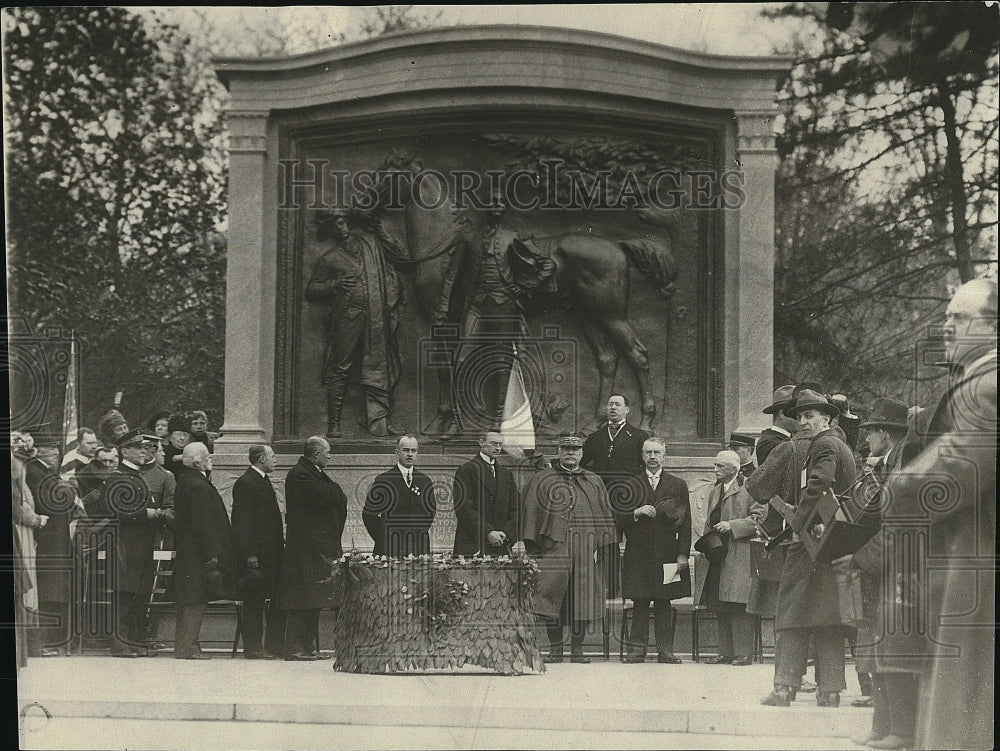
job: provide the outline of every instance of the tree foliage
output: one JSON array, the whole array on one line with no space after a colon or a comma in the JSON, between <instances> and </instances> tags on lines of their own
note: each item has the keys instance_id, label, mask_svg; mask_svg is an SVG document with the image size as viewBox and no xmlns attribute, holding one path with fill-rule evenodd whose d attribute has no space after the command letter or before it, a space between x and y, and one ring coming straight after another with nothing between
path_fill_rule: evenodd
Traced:
<instances>
[{"instance_id":1,"label":"tree foliage","mask_svg":"<svg viewBox=\"0 0 1000 751\"><path fill-rule=\"evenodd\" d=\"M189 41L173 27L139 18L121 8L11 8L5 16L5 96L7 104L8 290L11 310L27 318L36 332L50 326L74 330L81 343L83 423L92 425L117 389L124 390L123 409L133 423L160 407L207 408L221 418L224 340L225 248L217 230L222 220L225 158L221 104L214 75L192 54Z\"/></svg>"},{"instance_id":2,"label":"tree foliage","mask_svg":"<svg viewBox=\"0 0 1000 751\"><path fill-rule=\"evenodd\" d=\"M974 3L853 4L835 4L812 26L820 41L800 41L796 48L796 64L781 93L786 126L779 140L780 163L777 182L776 369L781 379L812 377L865 400L877 394L912 400L911 380L935 378L942 371L918 365L913 351L940 320L950 286L977 276L996 273L997 175L997 9ZM809 17L813 8L792 4L782 13Z\"/></svg>"}]
</instances>

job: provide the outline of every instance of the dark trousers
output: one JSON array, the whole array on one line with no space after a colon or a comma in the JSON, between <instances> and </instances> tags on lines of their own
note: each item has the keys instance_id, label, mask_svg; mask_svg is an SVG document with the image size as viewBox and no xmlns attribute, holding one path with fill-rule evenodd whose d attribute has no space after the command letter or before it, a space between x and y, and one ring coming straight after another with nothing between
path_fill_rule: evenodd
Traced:
<instances>
[{"instance_id":1,"label":"dark trousers","mask_svg":"<svg viewBox=\"0 0 1000 751\"><path fill-rule=\"evenodd\" d=\"M914 738L918 689L918 680L916 674L901 672L882 673L876 672L873 679L874 689L873 700L874 710L872 726L872 733L883 737L891 734L909 740Z\"/></svg>"},{"instance_id":2,"label":"dark trousers","mask_svg":"<svg viewBox=\"0 0 1000 751\"><path fill-rule=\"evenodd\" d=\"M550 653L555 654L563 654L563 622L561 618L545 618L546 629L550 645ZM577 620L573 619L571 623L571 655L583 655L583 645L589 621Z\"/></svg>"},{"instance_id":3,"label":"dark trousers","mask_svg":"<svg viewBox=\"0 0 1000 751\"><path fill-rule=\"evenodd\" d=\"M266 601L262 598L249 598L244 602L242 623L244 644L244 653L258 653L265 650L271 654L283 655L286 623L286 611L280 611L274 601Z\"/></svg>"},{"instance_id":4,"label":"dark trousers","mask_svg":"<svg viewBox=\"0 0 1000 751\"><path fill-rule=\"evenodd\" d=\"M145 620L147 607L147 598L139 593L120 591L116 593L117 623L116 632L112 640L112 650L116 651L129 647L135 647L143 643L145 639Z\"/></svg>"},{"instance_id":5,"label":"dark trousers","mask_svg":"<svg viewBox=\"0 0 1000 751\"><path fill-rule=\"evenodd\" d=\"M176 627L174 657L178 659L187 658L200 651L198 642L202 621L207 607L207 603L178 604Z\"/></svg>"},{"instance_id":6,"label":"dark trousers","mask_svg":"<svg viewBox=\"0 0 1000 751\"><path fill-rule=\"evenodd\" d=\"M311 653L317 649L316 638L318 627L320 609L300 609L286 611L287 616L284 635L284 656L289 657L298 652Z\"/></svg>"},{"instance_id":7,"label":"dark trousers","mask_svg":"<svg viewBox=\"0 0 1000 751\"><path fill-rule=\"evenodd\" d=\"M839 692L846 689L845 670L844 628L840 626L824 626L822 627L782 629L776 632L776 656L774 684L798 688L805 673L809 651L810 635L815 636L817 689L821 692Z\"/></svg>"},{"instance_id":8,"label":"dark trousers","mask_svg":"<svg viewBox=\"0 0 1000 751\"><path fill-rule=\"evenodd\" d=\"M629 654L635 656L644 656L648 645L649 619L650 600L633 599L633 609L628 646ZM672 622L673 614L670 599L653 599L654 632L658 655L664 655L671 654L673 637Z\"/></svg>"},{"instance_id":9,"label":"dark trousers","mask_svg":"<svg viewBox=\"0 0 1000 751\"><path fill-rule=\"evenodd\" d=\"M54 601L39 601L39 626L41 646L48 648L60 648L68 645L70 637L69 622L69 603Z\"/></svg>"},{"instance_id":10,"label":"dark trousers","mask_svg":"<svg viewBox=\"0 0 1000 751\"><path fill-rule=\"evenodd\" d=\"M722 612L717 614L719 633L719 651L720 655L731 657L737 656L748 657L754 652L755 622L754 617L744 610L740 611Z\"/></svg>"}]
</instances>

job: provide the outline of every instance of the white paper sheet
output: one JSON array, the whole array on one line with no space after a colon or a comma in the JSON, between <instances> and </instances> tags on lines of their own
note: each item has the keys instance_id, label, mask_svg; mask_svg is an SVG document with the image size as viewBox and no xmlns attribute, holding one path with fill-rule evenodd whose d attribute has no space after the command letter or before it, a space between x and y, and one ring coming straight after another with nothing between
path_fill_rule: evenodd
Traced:
<instances>
[{"instance_id":1,"label":"white paper sheet","mask_svg":"<svg viewBox=\"0 0 1000 751\"><path fill-rule=\"evenodd\" d=\"M681 581L680 577L679 568L677 563L663 563L663 584L666 585L671 583Z\"/></svg>"}]
</instances>

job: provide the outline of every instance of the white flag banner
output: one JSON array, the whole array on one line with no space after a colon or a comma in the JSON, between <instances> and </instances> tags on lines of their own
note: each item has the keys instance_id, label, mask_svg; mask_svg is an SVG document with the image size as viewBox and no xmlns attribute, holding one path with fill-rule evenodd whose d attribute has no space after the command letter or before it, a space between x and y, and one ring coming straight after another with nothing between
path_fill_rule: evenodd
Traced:
<instances>
[{"instance_id":1,"label":"white flag banner","mask_svg":"<svg viewBox=\"0 0 1000 751\"><path fill-rule=\"evenodd\" d=\"M515 355L511 369L506 394L501 429L505 451L516 458L522 458L533 453L535 448L535 436L530 401L524 383L516 348Z\"/></svg>"}]
</instances>

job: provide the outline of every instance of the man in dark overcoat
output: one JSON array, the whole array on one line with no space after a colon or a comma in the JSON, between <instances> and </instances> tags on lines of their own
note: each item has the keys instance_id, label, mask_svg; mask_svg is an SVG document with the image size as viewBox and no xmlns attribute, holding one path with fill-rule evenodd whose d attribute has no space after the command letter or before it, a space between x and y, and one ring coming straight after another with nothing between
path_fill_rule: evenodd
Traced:
<instances>
[{"instance_id":1,"label":"man in dark overcoat","mask_svg":"<svg viewBox=\"0 0 1000 751\"><path fill-rule=\"evenodd\" d=\"M615 505L615 517L626 543L622 569L622 596L633 600L633 614L626 663L644 662L648 639L650 601L653 601L655 637L659 663L678 664L682 661L673 654L673 627L672 600L690 595L690 574L688 564L691 541L691 525L688 487L682 479L662 470L666 447L660 438L649 438L643 444L645 471L629 479L620 497L623 502ZM664 565L677 566L677 580L664 583Z\"/></svg>"},{"instance_id":2,"label":"man in dark overcoat","mask_svg":"<svg viewBox=\"0 0 1000 751\"><path fill-rule=\"evenodd\" d=\"M893 601L887 600L887 632L876 649L877 666L918 671L920 683L914 749L994 749L994 694L997 414L997 282L980 278L960 286L947 307L944 332L946 361L949 367L948 388L927 424L927 447L913 462L887 479L885 518L886 539L926 534L927 544L889 557L888 577L897 583ZM915 619L926 624L926 631L906 627ZM914 519L922 526L914 530Z\"/></svg>"},{"instance_id":3,"label":"man in dark overcoat","mask_svg":"<svg viewBox=\"0 0 1000 751\"><path fill-rule=\"evenodd\" d=\"M184 447L182 456L185 468L180 474L175 495L175 521L177 553L173 576L173 592L177 605L177 615L174 657L178 659L210 659L199 649L198 638L207 604L212 601L234 599L236 595L236 547L230 522L222 497L207 476L212 468L212 456L203 443L191 443Z\"/></svg>"},{"instance_id":4,"label":"man in dark overcoat","mask_svg":"<svg viewBox=\"0 0 1000 751\"><path fill-rule=\"evenodd\" d=\"M362 516L366 528L374 542L373 555L399 557L426 555L430 554L430 539L429 530L437 511L432 478L414 468L420 448L414 435L404 435L398 439L395 453L397 461L396 466L376 477L366 495Z\"/></svg>"},{"instance_id":5,"label":"man in dark overcoat","mask_svg":"<svg viewBox=\"0 0 1000 751\"><path fill-rule=\"evenodd\" d=\"M111 586L116 593L118 613L117 632L112 640L111 651L113 655L123 657L148 655L147 649L142 645L145 641L145 620L149 595L152 589L155 567L153 556L155 532L164 516L163 509L156 508L151 490L140 470L145 462L149 445L159 439L145 435L143 429L137 427L120 437L117 445L120 458L118 468L102 487L98 515L109 513L117 520L116 538L117 568Z\"/></svg>"},{"instance_id":6,"label":"man in dark overcoat","mask_svg":"<svg viewBox=\"0 0 1000 751\"><path fill-rule=\"evenodd\" d=\"M590 663L583 653L583 643L589 623L602 617L606 599L607 559L611 547L615 548L615 525L608 494L599 477L579 466L583 451L583 440L575 435L559 439L557 460L550 469L541 470L531 478L524 492L522 531L524 548L537 559L539 574L534 600L535 612L545 621L551 650L546 662L563 662L563 625L571 625L571 663ZM521 546L515 546L515 553L520 552Z\"/></svg>"},{"instance_id":7,"label":"man in dark overcoat","mask_svg":"<svg viewBox=\"0 0 1000 751\"><path fill-rule=\"evenodd\" d=\"M632 477L645 471L642 450L644 441L650 437L649 433L627 422L630 410L628 398L621 394L612 394L609 398L606 407L608 422L585 439L583 456L580 466L599 475L610 497L616 496L615 485L626 482ZM620 558L609 551L608 559L608 595L613 598L618 595Z\"/></svg>"},{"instance_id":8,"label":"man in dark overcoat","mask_svg":"<svg viewBox=\"0 0 1000 751\"><path fill-rule=\"evenodd\" d=\"M818 684L817 706L839 707L839 693L846 688L844 650L846 632L841 620L838 584L830 563L813 562L796 534L788 549L779 584L776 618L776 653L774 689L762 702L767 706L789 706L806 670L810 637L815 640ZM804 388L787 414L799 418L800 434L811 439L800 477L796 518L808 519L820 499L831 487L835 493L842 493L850 487L856 475L853 455L846 443L831 430L831 420L839 411L824 395ZM800 534L812 534L813 530L802 527Z\"/></svg>"},{"instance_id":9,"label":"man in dark overcoat","mask_svg":"<svg viewBox=\"0 0 1000 751\"><path fill-rule=\"evenodd\" d=\"M284 642L286 660L307 660L328 659L331 655L319 652L315 645L320 609L330 605L331 589L323 583L330 575L327 560L338 558L343 553L341 541L347 513L347 500L341 487L321 470L331 462L330 445L324 437L314 436L306 440L303 452L296 465L289 470L285 482L286 520L286 543L279 582L281 609L288 611Z\"/></svg>"},{"instance_id":10,"label":"man in dark overcoat","mask_svg":"<svg viewBox=\"0 0 1000 751\"><path fill-rule=\"evenodd\" d=\"M510 546L520 539L519 528L520 494L511 471L500 464L498 459L503 447L503 437L499 431L485 431L479 437L480 450L477 455L459 467L453 480L453 501L457 521L453 551L454 555L503 555L510 553Z\"/></svg>"},{"instance_id":11,"label":"man in dark overcoat","mask_svg":"<svg viewBox=\"0 0 1000 751\"><path fill-rule=\"evenodd\" d=\"M284 545L283 523L274 488L269 477L276 467L275 451L268 445L252 445L249 450L249 467L235 482L232 493L233 501L231 521L237 549L237 564L242 573L244 606L243 619L244 658L249 659L271 659L283 656L283 643L285 627L285 616L278 606L278 582Z\"/></svg>"}]
</instances>

